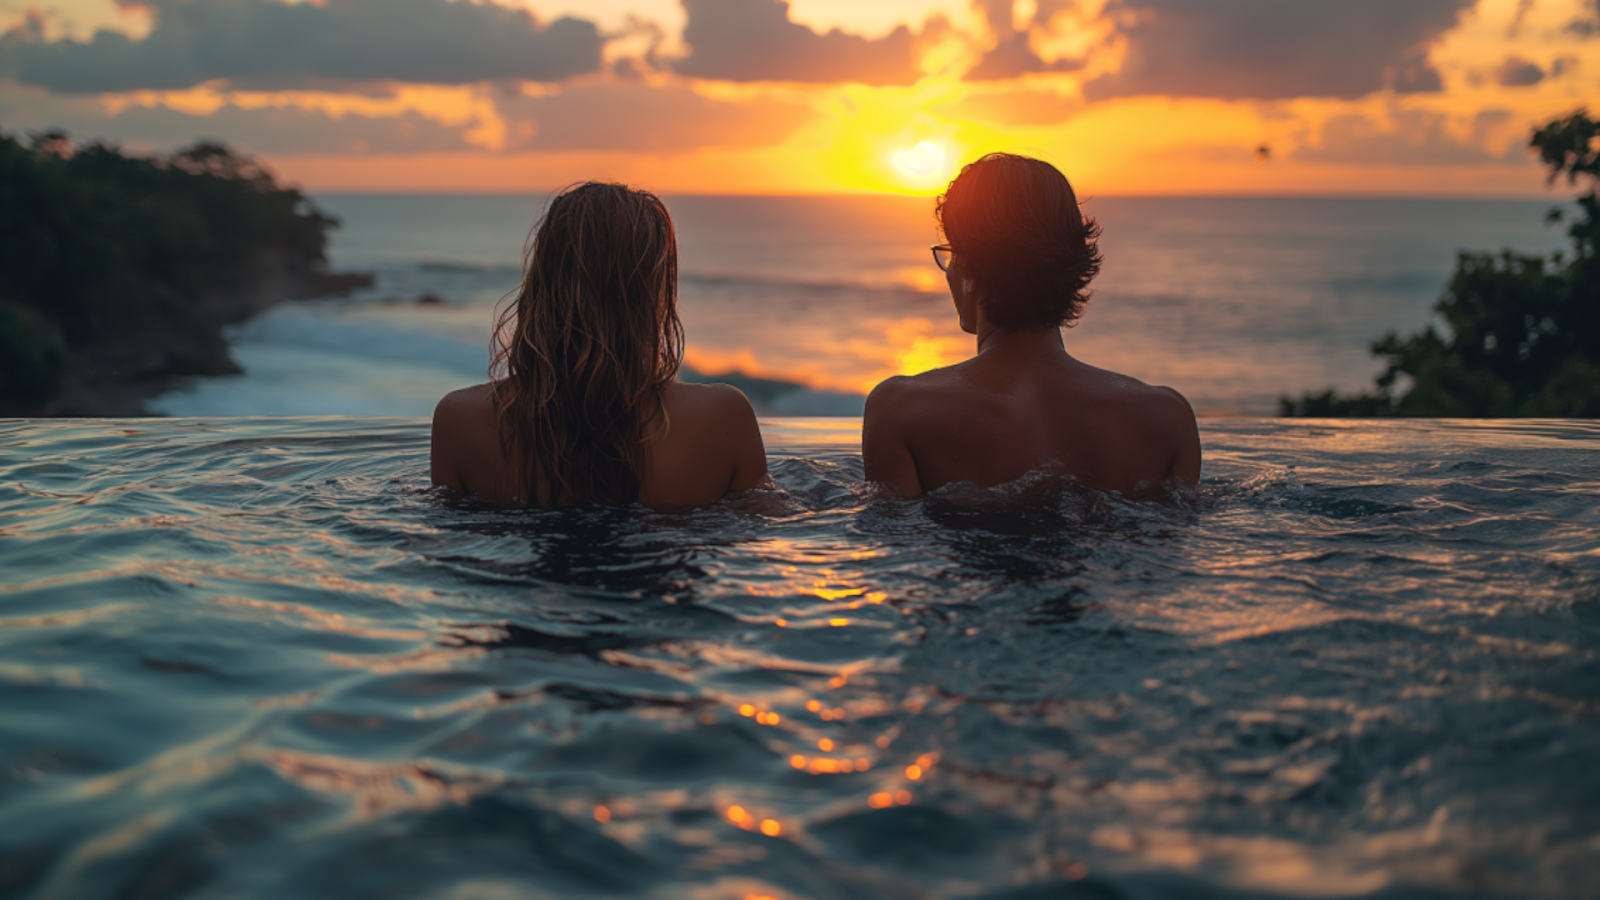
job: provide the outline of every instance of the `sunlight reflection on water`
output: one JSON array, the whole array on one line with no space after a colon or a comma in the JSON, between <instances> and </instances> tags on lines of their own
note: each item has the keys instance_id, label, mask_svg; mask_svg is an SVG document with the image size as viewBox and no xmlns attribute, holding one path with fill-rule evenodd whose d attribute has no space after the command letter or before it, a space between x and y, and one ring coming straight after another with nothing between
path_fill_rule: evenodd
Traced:
<instances>
[{"instance_id":1,"label":"sunlight reflection on water","mask_svg":"<svg viewBox=\"0 0 1600 900\"><path fill-rule=\"evenodd\" d=\"M1331 422L1228 420L1205 423L1206 473L1197 505L1143 506L1051 486L882 502L861 486L858 420L765 420L777 491L677 516L626 509L503 511L441 501L426 485L427 423L392 419L0 422L0 892L7 896L283 896L1002 897L1393 896L1584 896L1600 890L1600 779L1591 763L1600 749L1600 426L1569 422Z\"/></svg>"},{"instance_id":2,"label":"sunlight reflection on water","mask_svg":"<svg viewBox=\"0 0 1600 900\"><path fill-rule=\"evenodd\" d=\"M1087 197L1087 209L1103 223L1105 265L1083 319L1066 336L1068 350L1085 362L1179 389L1203 415L1274 413L1279 395L1368 388L1381 367L1367 348L1387 332L1411 333L1427 323L1460 249L1552 250L1564 245L1563 230L1543 225L1548 202L1503 200ZM668 197L681 240L680 308L688 341L688 364L706 374L737 372L812 388L775 398L748 391L767 415L859 415L865 393L882 378L954 363L974 351L973 339L960 331L946 285L927 248L939 239L929 198L855 197ZM334 266L376 271L378 285L351 298L280 306L234 330L235 355L247 375L199 380L159 399L153 407L169 415L427 415L443 393L485 380L494 305L518 285L521 241L544 205L539 197L318 197L344 223L330 247ZM419 304L425 294L446 302Z\"/></svg>"}]
</instances>

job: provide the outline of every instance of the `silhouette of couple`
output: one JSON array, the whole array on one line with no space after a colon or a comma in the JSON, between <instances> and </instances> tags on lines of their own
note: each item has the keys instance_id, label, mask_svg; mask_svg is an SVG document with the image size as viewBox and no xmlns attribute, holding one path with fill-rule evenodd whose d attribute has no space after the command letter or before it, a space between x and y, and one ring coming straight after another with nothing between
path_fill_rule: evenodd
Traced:
<instances>
[{"instance_id":1,"label":"silhouette of couple","mask_svg":"<svg viewBox=\"0 0 1600 900\"><path fill-rule=\"evenodd\" d=\"M767 482L767 462L755 415L746 397L732 386L677 381L685 341L677 310L677 247L670 213L655 195L614 184L585 183L557 195L536 229L520 288L497 324L491 382L451 393L438 404L433 420L432 481L498 504L550 507L580 503L641 503L663 511L703 505ZM936 202L935 215L947 243L933 247L934 262L944 270L962 330L976 336L977 353L965 362L917 375L890 378L877 386L867 400L861 441L866 478L891 492L912 496L958 481L992 487L1044 468L1069 476L1085 487L1139 497L1174 477L1194 486L1200 475L1201 450L1193 411L1179 392L1084 364L1066 353L1061 330L1079 319L1100 263L1097 223L1084 217L1068 180L1049 163L1010 154L991 154L965 167Z\"/></svg>"}]
</instances>

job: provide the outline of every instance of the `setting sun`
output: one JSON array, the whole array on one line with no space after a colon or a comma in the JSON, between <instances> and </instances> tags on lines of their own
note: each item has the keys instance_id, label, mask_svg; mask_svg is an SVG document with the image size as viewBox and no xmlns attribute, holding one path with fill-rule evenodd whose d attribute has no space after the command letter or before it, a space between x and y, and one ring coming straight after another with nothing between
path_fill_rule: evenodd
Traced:
<instances>
[{"instance_id":1,"label":"setting sun","mask_svg":"<svg viewBox=\"0 0 1600 900\"><path fill-rule=\"evenodd\" d=\"M892 163L896 170L912 179L919 181L944 181L948 174L947 154L941 147L929 141L921 141L912 148L901 150L893 154Z\"/></svg>"}]
</instances>

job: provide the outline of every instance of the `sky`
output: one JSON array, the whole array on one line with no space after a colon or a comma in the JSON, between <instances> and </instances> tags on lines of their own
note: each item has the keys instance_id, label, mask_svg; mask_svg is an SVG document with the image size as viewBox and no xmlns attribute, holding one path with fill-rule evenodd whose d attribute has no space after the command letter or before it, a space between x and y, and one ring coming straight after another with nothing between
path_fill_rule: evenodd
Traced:
<instances>
[{"instance_id":1,"label":"sky","mask_svg":"<svg viewBox=\"0 0 1600 900\"><path fill-rule=\"evenodd\" d=\"M1600 9L1593 0L524 0L0 0L0 129L15 135L59 127L80 140L107 139L137 150L171 149L201 139L218 139L260 156L281 176L314 192L536 192L591 177L619 180L671 194L936 193L963 163L994 149L1025 153L1055 162L1083 192L1100 195L1540 195L1545 177L1525 148L1531 127L1600 95Z\"/></svg>"}]
</instances>

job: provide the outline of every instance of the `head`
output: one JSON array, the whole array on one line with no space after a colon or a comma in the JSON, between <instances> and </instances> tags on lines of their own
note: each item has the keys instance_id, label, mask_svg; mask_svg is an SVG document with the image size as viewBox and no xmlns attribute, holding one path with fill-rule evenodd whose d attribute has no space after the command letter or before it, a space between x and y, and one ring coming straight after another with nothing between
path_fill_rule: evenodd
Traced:
<instances>
[{"instance_id":1,"label":"head","mask_svg":"<svg viewBox=\"0 0 1600 900\"><path fill-rule=\"evenodd\" d=\"M502 446L521 476L517 491L527 502L548 505L578 502L629 502L636 499L649 440L665 425L661 399L666 385L676 376L683 350L683 332L677 312L677 248L671 216L657 196L621 185L591 182L570 187L551 200L526 249L522 284L499 318L491 368Z\"/></svg>"},{"instance_id":2,"label":"head","mask_svg":"<svg viewBox=\"0 0 1600 900\"><path fill-rule=\"evenodd\" d=\"M937 202L935 216L954 254L949 271L953 292L965 286L964 294L977 296L985 317L994 326L1011 332L1071 326L1078 320L1089 297L1088 285L1097 274L1102 261L1096 243L1101 230L1095 221L1083 215L1072 187L1063 174L1047 162L1013 154L992 153L964 167Z\"/></svg>"}]
</instances>

